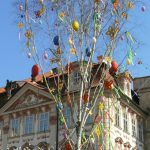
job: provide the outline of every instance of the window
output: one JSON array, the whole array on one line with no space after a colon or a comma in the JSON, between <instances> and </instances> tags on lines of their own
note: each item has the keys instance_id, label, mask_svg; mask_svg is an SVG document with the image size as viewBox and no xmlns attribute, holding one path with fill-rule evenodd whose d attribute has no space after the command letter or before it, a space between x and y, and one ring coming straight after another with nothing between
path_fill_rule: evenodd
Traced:
<instances>
[{"instance_id":1,"label":"window","mask_svg":"<svg viewBox=\"0 0 150 150\"><path fill-rule=\"evenodd\" d=\"M19 135L19 129L20 131L19 125L20 127L19 119L13 119L9 122L11 122L11 136L15 136Z\"/></svg>"},{"instance_id":2,"label":"window","mask_svg":"<svg viewBox=\"0 0 150 150\"><path fill-rule=\"evenodd\" d=\"M71 125L71 121L72 123L71 116L71 111L70 107L66 107L65 110L64 115L66 122L69 128Z\"/></svg>"},{"instance_id":3,"label":"window","mask_svg":"<svg viewBox=\"0 0 150 150\"><path fill-rule=\"evenodd\" d=\"M123 123L124 131L127 132L128 132L128 119L127 112L124 112L123 115Z\"/></svg>"},{"instance_id":4,"label":"window","mask_svg":"<svg viewBox=\"0 0 150 150\"><path fill-rule=\"evenodd\" d=\"M74 83L79 83L81 77L79 72L74 72L73 77L74 75Z\"/></svg>"},{"instance_id":5,"label":"window","mask_svg":"<svg viewBox=\"0 0 150 150\"><path fill-rule=\"evenodd\" d=\"M49 113L47 112L43 112L45 113L41 113L39 116L39 130L40 132L45 131L47 131L49 128Z\"/></svg>"},{"instance_id":6,"label":"window","mask_svg":"<svg viewBox=\"0 0 150 150\"><path fill-rule=\"evenodd\" d=\"M143 141L143 131L142 126L143 128L142 123L139 122L138 126L139 138L140 141Z\"/></svg>"},{"instance_id":7,"label":"window","mask_svg":"<svg viewBox=\"0 0 150 150\"><path fill-rule=\"evenodd\" d=\"M132 136L136 137L136 126L135 119L132 119Z\"/></svg>"},{"instance_id":8,"label":"window","mask_svg":"<svg viewBox=\"0 0 150 150\"><path fill-rule=\"evenodd\" d=\"M118 127L120 127L120 113L119 108L116 108L115 115L115 125Z\"/></svg>"},{"instance_id":9,"label":"window","mask_svg":"<svg viewBox=\"0 0 150 150\"><path fill-rule=\"evenodd\" d=\"M24 133L27 134L33 133L33 126L34 120L34 116L26 116L24 122L25 120L24 125Z\"/></svg>"}]
</instances>

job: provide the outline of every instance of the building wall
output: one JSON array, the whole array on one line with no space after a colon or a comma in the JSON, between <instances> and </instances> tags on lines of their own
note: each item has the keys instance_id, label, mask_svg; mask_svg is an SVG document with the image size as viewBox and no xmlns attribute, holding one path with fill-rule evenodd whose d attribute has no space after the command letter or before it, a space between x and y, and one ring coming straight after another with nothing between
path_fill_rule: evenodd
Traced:
<instances>
[{"instance_id":1,"label":"building wall","mask_svg":"<svg viewBox=\"0 0 150 150\"><path fill-rule=\"evenodd\" d=\"M1 114L1 118L0 119L5 122L3 122L3 128L2 137L0 141L0 149L5 150L7 146L8 147L14 146L19 147L28 142L36 147L34 148L37 149L38 142L39 143L45 141L51 146L55 147L56 137L56 109L54 103L48 103L50 104L45 104L45 106L37 105L37 107L31 108L33 107L27 108L29 107L19 109L19 111L17 110L13 110L13 114L17 114L16 115L12 115L10 111L3 114ZM120 98L119 102L115 96L109 92L105 92L107 93L104 93L104 100L103 98L104 106L104 111L103 109L104 119L103 121L104 125L104 131L103 136L104 134L103 141L105 142L105 146L103 146L103 150L112 150L115 146L115 150L119 149L120 150L127 150L135 148L137 146L139 150L146 150L144 147L143 140L145 139L139 140L138 129L138 123L144 121L145 117L139 108L134 105L132 106L130 102L129 102L124 98ZM49 113L49 124L50 122L49 130L45 132L38 132L39 121L38 120L38 114L46 111L50 112ZM24 134L24 122L23 124L24 117L32 114L36 115L35 116L34 125L34 130L33 134L27 135ZM21 119L20 122L20 136L10 137L10 120L12 117L15 118L19 117ZM131 80L121 77L119 81L120 86L126 95L130 98L131 98L131 92L130 94L131 86ZM124 124L123 117L123 111L126 111L128 118L127 117L128 127L128 132L125 132L123 128ZM120 117L119 122L120 120L120 125L118 128L115 124L115 117L116 107L119 108L120 112L119 113ZM137 136L133 137L132 132L132 123L131 118L134 117L136 123L135 125L136 131L136 135ZM60 129L59 139L62 140L64 137L64 128ZM145 128L144 133L149 130L149 125L148 119L147 122L143 124ZM145 138L149 138L149 134L145 134ZM78 99L79 95L77 95L79 94L75 95L75 99ZM127 143L129 145L130 148L125 147ZM149 144L148 140L144 142ZM36 99L35 97L31 97L32 99ZM95 115L96 114L93 114L93 119ZM98 147L95 148L98 149ZM23 98L22 96L21 99Z\"/></svg>"},{"instance_id":2,"label":"building wall","mask_svg":"<svg viewBox=\"0 0 150 150\"><path fill-rule=\"evenodd\" d=\"M138 93L140 100L140 106L147 114L147 116L144 121L144 135L145 143L144 141L145 149L146 150L150 150L150 78L148 75L147 77L135 78L134 81L134 88L137 93Z\"/></svg>"},{"instance_id":3,"label":"building wall","mask_svg":"<svg viewBox=\"0 0 150 150\"><path fill-rule=\"evenodd\" d=\"M143 134L142 135L142 139L139 139L139 134L138 123L141 123L142 125L142 133L143 133L143 115L138 112L138 109L136 110L129 106L125 104L123 99L120 101L116 101L116 99L110 98L106 98L105 101L106 104L107 102L107 108L109 104L110 106L111 104L110 113L111 114L109 114L112 119L112 120L108 118L107 122L108 121L109 122L107 126L108 130L107 130L109 145L107 149L110 150L114 150L112 149L119 150L126 150L133 149L137 147L138 149L139 150L145 150L144 147L144 139ZM124 131L124 123L123 114L124 110L127 114L127 118L128 117L127 121L128 125L127 124L128 130L128 132ZM116 108L119 108L119 125L118 127L115 122L116 116L115 118ZM135 120L135 128L136 136L133 136L132 131L132 118L136 119ZM125 145L126 143L130 143L131 148L126 148ZM119 139L120 137L122 141L119 142L115 140ZM109 131L110 129L110 133Z\"/></svg>"}]
</instances>

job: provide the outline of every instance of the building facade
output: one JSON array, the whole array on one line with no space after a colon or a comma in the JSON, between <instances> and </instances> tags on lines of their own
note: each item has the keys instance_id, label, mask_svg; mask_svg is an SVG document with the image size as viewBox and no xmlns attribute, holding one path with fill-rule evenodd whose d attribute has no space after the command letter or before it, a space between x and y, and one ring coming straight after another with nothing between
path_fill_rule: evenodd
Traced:
<instances>
[{"instance_id":1,"label":"building facade","mask_svg":"<svg viewBox=\"0 0 150 150\"><path fill-rule=\"evenodd\" d=\"M0 150L13 150L17 149L24 150L51 150L55 149L56 145L57 117L57 110L54 102L47 89L41 84L42 78L40 78L37 83L30 81L22 81L14 83L17 85L12 91L6 86L6 88L1 88L0 101L1 101L0 118ZM106 90L103 96L99 98L104 104L103 117L104 115L103 124L104 132L100 136L100 144L93 144L92 148L88 149L103 150L149 150L144 147L144 142L145 138L143 134L145 131L143 128L145 124L143 124L145 119L147 115L132 98L131 91L131 87L132 79L129 75L121 74L118 82L123 92L124 93L120 93L118 97L113 96L112 92ZM75 71L71 73L71 88L76 90L79 88L78 84L72 84L79 82L80 78L77 73L78 73L76 69ZM72 125L71 114L70 110L64 102L65 117L68 125L71 129ZM62 142L65 136L65 129L60 126L59 131L59 142ZM88 132L88 128L94 119L94 115L87 119L87 134ZM15 88L18 89L15 92Z\"/></svg>"},{"instance_id":2,"label":"building facade","mask_svg":"<svg viewBox=\"0 0 150 150\"><path fill-rule=\"evenodd\" d=\"M145 119L143 123L144 123L144 142L145 148L146 150L150 150L150 76L146 76L146 77L135 78L134 81L134 88L138 95L139 95L140 99L140 105L141 109L145 111L147 113L147 117Z\"/></svg>"}]
</instances>

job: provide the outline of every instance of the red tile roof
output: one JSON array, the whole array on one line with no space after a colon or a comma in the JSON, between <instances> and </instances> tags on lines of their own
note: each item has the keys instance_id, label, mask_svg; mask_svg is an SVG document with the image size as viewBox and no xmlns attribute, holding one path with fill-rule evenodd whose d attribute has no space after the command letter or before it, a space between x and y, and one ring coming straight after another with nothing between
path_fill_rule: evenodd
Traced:
<instances>
[{"instance_id":1,"label":"red tile roof","mask_svg":"<svg viewBox=\"0 0 150 150\"><path fill-rule=\"evenodd\" d=\"M0 94L6 92L5 88L1 87L3 88L0 88Z\"/></svg>"}]
</instances>

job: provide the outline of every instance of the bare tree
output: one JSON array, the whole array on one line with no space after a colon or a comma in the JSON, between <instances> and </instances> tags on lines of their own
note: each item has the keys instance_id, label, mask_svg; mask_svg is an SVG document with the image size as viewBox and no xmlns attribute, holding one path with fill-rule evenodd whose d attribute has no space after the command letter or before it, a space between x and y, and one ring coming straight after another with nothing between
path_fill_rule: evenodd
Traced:
<instances>
[{"instance_id":1,"label":"bare tree","mask_svg":"<svg viewBox=\"0 0 150 150\"><path fill-rule=\"evenodd\" d=\"M33 69L36 70L39 66L44 77L44 81L58 108L60 115L66 130L65 140L59 143L59 148L63 149L65 143L68 147L68 149L74 149L78 150L85 149L96 149L92 141L94 141L93 133L96 129L97 140L100 141L99 132L104 133L103 122L103 118L102 120L104 106L103 101L99 101L100 97L102 98L105 89L110 90L116 89L120 91L120 89L116 81L117 72L121 71L127 59L127 65L132 64L132 60L134 56L134 48L136 47L137 43L130 32L128 24L128 16L137 2L136 0L75 0L21 0L17 2L17 16L19 16L18 22L19 34L20 39L25 42L27 57L32 57L38 65ZM64 116L63 104L67 102L71 110L73 128L71 129L67 126L67 122ZM80 79L80 83L73 83L79 85L77 91L79 96L72 92L71 85L71 73L76 69L78 70L76 76ZM51 87L44 73L48 70L52 70L55 66L58 70L56 75L51 71L56 80L54 89ZM95 117L89 129L88 127L88 135L84 134L87 129L85 128L88 117L92 115L94 111ZM120 53L118 49L124 47L129 47L127 51ZM32 74L33 80L37 75L36 73ZM119 64L114 59L118 59ZM73 141L74 136L77 140ZM108 72L110 76L107 76ZM115 92L114 96L117 96ZM66 102L64 102L64 97Z\"/></svg>"}]
</instances>

